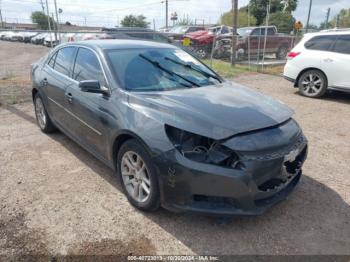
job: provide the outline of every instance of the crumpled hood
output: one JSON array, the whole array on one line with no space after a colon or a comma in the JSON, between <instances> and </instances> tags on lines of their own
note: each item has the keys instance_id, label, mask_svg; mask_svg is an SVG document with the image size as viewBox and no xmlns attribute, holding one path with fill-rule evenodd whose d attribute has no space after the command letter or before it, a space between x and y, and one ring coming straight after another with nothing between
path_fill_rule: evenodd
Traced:
<instances>
[{"instance_id":1,"label":"crumpled hood","mask_svg":"<svg viewBox=\"0 0 350 262\"><path fill-rule=\"evenodd\" d=\"M221 84L197 88L184 89L171 91L155 92L133 92L129 93L129 103L131 107L156 120L169 125L197 134L218 140L227 138L237 134L269 127L277 125L287 120L292 116L293 112L289 107L269 97L251 89L231 82L225 82Z\"/></svg>"}]
</instances>

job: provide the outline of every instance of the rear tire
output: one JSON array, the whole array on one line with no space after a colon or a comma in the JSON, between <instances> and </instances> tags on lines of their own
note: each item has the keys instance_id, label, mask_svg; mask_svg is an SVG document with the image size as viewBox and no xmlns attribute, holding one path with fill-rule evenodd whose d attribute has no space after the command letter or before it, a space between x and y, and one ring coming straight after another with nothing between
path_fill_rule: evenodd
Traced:
<instances>
[{"instance_id":1,"label":"rear tire","mask_svg":"<svg viewBox=\"0 0 350 262\"><path fill-rule=\"evenodd\" d=\"M34 104L35 112L37 123L42 132L47 133L51 133L57 130L56 129L56 128L52 122L46 110L43 102L41 96L37 93L34 98Z\"/></svg>"},{"instance_id":2,"label":"rear tire","mask_svg":"<svg viewBox=\"0 0 350 262\"><path fill-rule=\"evenodd\" d=\"M135 139L131 139L122 144L117 157L117 169L124 192L131 204L138 209L144 211L156 211L160 206L160 197L158 180L155 168L153 164L150 156L146 149Z\"/></svg>"},{"instance_id":3,"label":"rear tire","mask_svg":"<svg viewBox=\"0 0 350 262\"><path fill-rule=\"evenodd\" d=\"M284 46L283 46L279 47L279 48L276 54L276 58L280 60L282 60L286 59L288 52L288 47Z\"/></svg>"},{"instance_id":4,"label":"rear tire","mask_svg":"<svg viewBox=\"0 0 350 262\"><path fill-rule=\"evenodd\" d=\"M326 76L320 71L315 69L311 69L313 70L308 70L306 71L300 76L298 81L299 93L304 96L314 98L318 98L324 95L327 91L328 84Z\"/></svg>"}]
</instances>

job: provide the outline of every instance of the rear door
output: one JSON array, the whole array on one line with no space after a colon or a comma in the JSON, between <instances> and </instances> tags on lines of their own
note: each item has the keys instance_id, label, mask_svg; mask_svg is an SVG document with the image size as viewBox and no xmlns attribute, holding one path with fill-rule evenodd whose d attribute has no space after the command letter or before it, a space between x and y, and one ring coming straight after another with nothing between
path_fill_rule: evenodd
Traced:
<instances>
[{"instance_id":1,"label":"rear door","mask_svg":"<svg viewBox=\"0 0 350 262\"><path fill-rule=\"evenodd\" d=\"M330 86L334 85L335 78L330 74L329 75L331 69L334 65L332 57L333 55L332 49L334 44L337 37L336 35L319 35L321 36L316 36L305 42L304 46L307 50L303 57L305 61L303 65L305 69L305 67L311 67L320 68L326 74L328 81L328 85Z\"/></svg>"},{"instance_id":2,"label":"rear door","mask_svg":"<svg viewBox=\"0 0 350 262\"><path fill-rule=\"evenodd\" d=\"M109 97L105 95L101 94L82 92L79 87L79 82L86 80L98 80L101 86L107 87L107 83L103 71L102 67L96 53L90 49L79 47L76 57L73 72L73 76L74 82L71 86L67 87L66 94L69 98L67 101L67 108L74 116L76 118L73 124L72 122L73 128L74 136L81 142L99 155L100 155L107 159L107 141L108 117L105 112L109 112L107 108L109 101Z\"/></svg>"},{"instance_id":3,"label":"rear door","mask_svg":"<svg viewBox=\"0 0 350 262\"><path fill-rule=\"evenodd\" d=\"M48 110L52 118L62 126L66 127L67 122L69 123L65 109L65 91L72 81L70 77L72 72L73 59L76 51L76 47L65 47L60 49L55 53L52 56L48 62L43 68L41 74L41 78L40 83L47 97Z\"/></svg>"},{"instance_id":4,"label":"rear door","mask_svg":"<svg viewBox=\"0 0 350 262\"><path fill-rule=\"evenodd\" d=\"M328 78L329 86L350 89L350 35L338 35L337 39L331 49L332 52L328 52L326 56L323 57L322 62L322 69L326 74Z\"/></svg>"}]
</instances>

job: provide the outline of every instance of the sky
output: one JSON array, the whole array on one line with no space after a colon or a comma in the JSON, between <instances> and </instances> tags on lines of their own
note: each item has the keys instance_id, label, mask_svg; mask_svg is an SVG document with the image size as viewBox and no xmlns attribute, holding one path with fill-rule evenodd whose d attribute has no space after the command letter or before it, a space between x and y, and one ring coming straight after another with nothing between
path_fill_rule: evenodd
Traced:
<instances>
[{"instance_id":1,"label":"sky","mask_svg":"<svg viewBox=\"0 0 350 262\"><path fill-rule=\"evenodd\" d=\"M73 24L81 25L100 26L112 27L118 25L124 16L130 14L143 14L151 24L152 28L154 22L156 29L165 26L165 5L163 0L56 0L58 8L64 10L60 16L61 22L69 21ZM179 18L187 16L198 23L202 23L203 19L207 23L214 23L218 22L220 15L231 9L231 0L169 0L169 13L177 12ZM7 22L30 22L30 12L41 10L40 0L0 0L3 17ZM311 13L310 23L315 24L319 24L325 20L327 7L331 8L331 18L337 14L341 8L350 8L350 0L313 0L313 7ZM293 14L296 19L306 23L309 4L309 0L299 0L298 8ZM49 3L49 13L54 12L53 0L47 0ZM246 5L249 0L238 0L240 7Z\"/></svg>"}]
</instances>

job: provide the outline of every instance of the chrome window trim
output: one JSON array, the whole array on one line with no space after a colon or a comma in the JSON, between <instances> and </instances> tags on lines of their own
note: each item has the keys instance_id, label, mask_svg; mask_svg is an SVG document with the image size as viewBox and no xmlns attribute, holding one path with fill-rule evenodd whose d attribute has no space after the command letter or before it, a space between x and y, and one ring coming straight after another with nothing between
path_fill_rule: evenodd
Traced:
<instances>
[{"instance_id":1,"label":"chrome window trim","mask_svg":"<svg viewBox=\"0 0 350 262\"><path fill-rule=\"evenodd\" d=\"M76 80L59 72L53 68L51 68L48 64L48 63L53 55L57 53L60 50L64 48L71 47L75 47L78 49L77 52L79 51L79 48L85 48L93 52L96 56L98 60L100 66L102 70L105 81L106 82L109 93L110 95L112 92L112 90L110 86L110 82L109 82L104 68L100 58L99 54L93 49L92 48L77 44L69 44L60 47L56 49L50 54L45 62L45 67L46 65L49 67L54 71L67 78L70 80L74 81L75 83L79 84L79 81ZM72 66L73 66L72 70L74 70L76 59L77 54L76 52L74 59Z\"/></svg>"}]
</instances>

